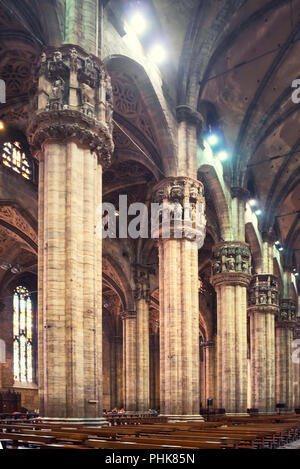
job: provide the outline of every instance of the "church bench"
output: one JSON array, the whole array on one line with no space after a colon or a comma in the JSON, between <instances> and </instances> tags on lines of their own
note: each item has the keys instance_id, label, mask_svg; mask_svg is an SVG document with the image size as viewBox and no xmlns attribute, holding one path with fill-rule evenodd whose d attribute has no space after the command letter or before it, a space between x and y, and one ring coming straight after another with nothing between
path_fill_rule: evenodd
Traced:
<instances>
[{"instance_id":1,"label":"church bench","mask_svg":"<svg viewBox=\"0 0 300 469\"><path fill-rule=\"evenodd\" d=\"M162 449L168 447L172 447L171 445L167 445L163 446L162 444L158 445L142 443L130 442L122 441L124 442L116 441L102 441L98 439L90 439L85 442L85 446L97 449ZM179 445L175 447L181 448L185 448Z\"/></svg>"},{"instance_id":2,"label":"church bench","mask_svg":"<svg viewBox=\"0 0 300 469\"><path fill-rule=\"evenodd\" d=\"M121 441L141 443L147 443L157 445L167 445L198 449L203 448L212 449L235 448L238 446L238 441L234 441L230 440L222 441L215 440L212 438L195 439L187 437L185 438L173 438L173 435L167 436L167 435L162 438L156 435L147 435L149 436L131 437L123 437Z\"/></svg>"},{"instance_id":3,"label":"church bench","mask_svg":"<svg viewBox=\"0 0 300 469\"><path fill-rule=\"evenodd\" d=\"M10 442L14 448L21 446L36 445L47 443L53 443L55 442L55 438L51 436L43 435L32 435L20 434L10 433L0 434L0 442Z\"/></svg>"},{"instance_id":4,"label":"church bench","mask_svg":"<svg viewBox=\"0 0 300 469\"><path fill-rule=\"evenodd\" d=\"M182 445L185 441L189 441L192 446L194 440L198 445L202 445L207 440L224 442L223 437L231 439L232 444L236 444L238 448L276 446L297 437L299 425L298 424L299 419L290 423L285 420L285 423L270 424L269 421L265 422L260 418L258 424L249 418L246 422L244 418L242 422L236 425L227 423L228 426L223 426L224 422L215 423L209 422L209 426L204 422L184 423L182 424L176 423L149 425L130 425L114 427L96 428L89 428L82 425L64 424L37 424L28 422L24 423L15 421L14 425L6 425L0 424L0 430L17 431L34 436L38 436L42 434L43 438L48 435L52 437L56 437L72 443L82 443L93 437L113 439L125 441L131 434L131 438L138 439L141 443L141 438L150 438L161 441L166 440ZM111 440L106 443L116 443ZM0 435L6 436L7 434L0 433Z\"/></svg>"},{"instance_id":5,"label":"church bench","mask_svg":"<svg viewBox=\"0 0 300 469\"><path fill-rule=\"evenodd\" d=\"M252 429L248 427L225 427L224 429L213 432L214 435L227 435L242 437L246 440L246 438L255 437L259 443L259 441L268 442L274 445L281 443L283 439L284 440L288 440L290 437L290 431L287 431L287 429L267 428L260 429L256 428L256 427Z\"/></svg>"},{"instance_id":6,"label":"church bench","mask_svg":"<svg viewBox=\"0 0 300 469\"><path fill-rule=\"evenodd\" d=\"M79 433L72 433L65 431L55 431L47 430L49 431L37 430L31 430L26 429L18 431L14 432L14 434L18 434L22 431L22 434L30 435L47 436L55 438L56 441L63 441L77 443L81 443L87 439L88 435L87 434Z\"/></svg>"}]
</instances>

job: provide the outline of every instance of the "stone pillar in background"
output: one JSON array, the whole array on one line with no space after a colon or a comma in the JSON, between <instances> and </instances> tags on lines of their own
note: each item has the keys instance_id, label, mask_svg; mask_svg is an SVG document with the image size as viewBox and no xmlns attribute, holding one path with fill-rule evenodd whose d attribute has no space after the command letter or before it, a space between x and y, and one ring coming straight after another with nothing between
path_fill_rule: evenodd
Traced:
<instances>
[{"instance_id":1,"label":"stone pillar in background","mask_svg":"<svg viewBox=\"0 0 300 469\"><path fill-rule=\"evenodd\" d=\"M148 411L150 407L150 372L149 349L149 306L150 299L149 286L149 280L147 272L137 269L136 280L136 285L135 296L137 312L137 334L136 338L137 350L137 410L143 413Z\"/></svg>"},{"instance_id":2,"label":"stone pillar in background","mask_svg":"<svg viewBox=\"0 0 300 469\"><path fill-rule=\"evenodd\" d=\"M294 397L293 402L293 409L300 409L300 317L297 317L297 324L294 330L293 352L292 356L293 378L293 393Z\"/></svg>"},{"instance_id":3,"label":"stone pillar in background","mask_svg":"<svg viewBox=\"0 0 300 469\"><path fill-rule=\"evenodd\" d=\"M203 186L201 182L190 178L178 177L165 179L156 185L154 189L154 201L161 203L162 213L159 232L153 233L153 237L158 237L159 257L159 284L160 326L160 413L174 420L202 419L199 413L200 409L199 388L199 326L198 281L198 246L202 247L205 229ZM174 209L174 204L183 208L188 204L193 208L192 221L189 227L185 230L175 229L176 222L182 222L182 214L178 219ZM164 229L170 227L166 215L169 209L171 213L171 227L169 235ZM200 216L196 220L196 206L200 211ZM194 240L197 234L199 241L199 246Z\"/></svg>"},{"instance_id":4,"label":"stone pillar in background","mask_svg":"<svg viewBox=\"0 0 300 469\"><path fill-rule=\"evenodd\" d=\"M239 241L229 241L216 244L213 251L212 274L211 281L216 291L217 299L217 407L225 409L227 414L244 415L247 411L247 290L251 277L251 256L249 247L246 243Z\"/></svg>"},{"instance_id":5,"label":"stone pillar in background","mask_svg":"<svg viewBox=\"0 0 300 469\"><path fill-rule=\"evenodd\" d=\"M276 277L270 274L260 274L252 277L252 279L249 290L248 309L248 314L250 318L250 372L251 394L251 408L257 408L259 412L264 414L269 413L271 414L275 412L275 317L279 312L278 286L278 282Z\"/></svg>"},{"instance_id":6,"label":"stone pillar in background","mask_svg":"<svg viewBox=\"0 0 300 469\"><path fill-rule=\"evenodd\" d=\"M136 311L129 311L127 310L120 314L123 321L123 381L124 403L126 412L137 412L137 315Z\"/></svg>"},{"instance_id":7,"label":"stone pillar in background","mask_svg":"<svg viewBox=\"0 0 300 469\"><path fill-rule=\"evenodd\" d=\"M154 314L152 309L150 317L150 408L158 410L160 405L160 400L159 383L160 379L159 372L159 323ZM155 310L155 314L159 315Z\"/></svg>"},{"instance_id":8,"label":"stone pillar in background","mask_svg":"<svg viewBox=\"0 0 300 469\"><path fill-rule=\"evenodd\" d=\"M122 409L123 405L123 400L122 391L123 387L122 356L122 336L114 336L111 338L112 342L112 356L113 356L111 368L111 384L112 382L111 391L111 396L112 408Z\"/></svg>"},{"instance_id":9,"label":"stone pillar in background","mask_svg":"<svg viewBox=\"0 0 300 469\"><path fill-rule=\"evenodd\" d=\"M59 49L49 49L42 54L39 73L38 92L34 103L35 111L29 124L28 137L34 154L39 160L39 208L38 335L40 414L44 417L56 418L60 420L73 419L90 423L102 421L102 353L102 247L101 232L96 234L96 227L101 218L95 213L102 200L102 166L109 164L113 149L111 112L112 108L110 79L98 57L87 55L80 47L64 46Z\"/></svg>"},{"instance_id":10,"label":"stone pillar in background","mask_svg":"<svg viewBox=\"0 0 300 469\"><path fill-rule=\"evenodd\" d=\"M296 326L296 303L291 299L283 299L280 303L280 311L276 323L276 403L285 404L285 408L281 411L289 413L292 411L293 399L293 384L292 361L292 356L293 330Z\"/></svg>"},{"instance_id":11,"label":"stone pillar in background","mask_svg":"<svg viewBox=\"0 0 300 469\"><path fill-rule=\"evenodd\" d=\"M213 399L213 404L211 407L216 407L215 396L215 351L216 353L215 346L215 342L212 340L203 343L204 360L205 368L205 392L204 397L202 401L204 407L207 407L207 399Z\"/></svg>"}]
</instances>

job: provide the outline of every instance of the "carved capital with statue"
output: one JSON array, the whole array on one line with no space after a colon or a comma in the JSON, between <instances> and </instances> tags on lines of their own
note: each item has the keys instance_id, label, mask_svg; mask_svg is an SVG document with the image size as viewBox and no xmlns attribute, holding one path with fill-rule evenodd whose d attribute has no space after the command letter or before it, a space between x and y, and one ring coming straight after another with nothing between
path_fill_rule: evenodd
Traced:
<instances>
[{"instance_id":1,"label":"carved capital with statue","mask_svg":"<svg viewBox=\"0 0 300 469\"><path fill-rule=\"evenodd\" d=\"M296 304L294 300L290 299L282 299L280 302L280 309L279 314L277 318L276 325L277 327L290 328L295 328L297 324L296 308Z\"/></svg>"},{"instance_id":2,"label":"carved capital with statue","mask_svg":"<svg viewBox=\"0 0 300 469\"><path fill-rule=\"evenodd\" d=\"M163 237L164 227L168 228L170 225L170 236L176 238L180 238L193 240L197 239L197 243L202 246L204 241L206 229L205 204L205 199L203 193L203 185L200 181L185 177L169 177L159 182L153 189L153 202L161 205L159 213L159 233L154 237Z\"/></svg>"},{"instance_id":3,"label":"carved capital with statue","mask_svg":"<svg viewBox=\"0 0 300 469\"><path fill-rule=\"evenodd\" d=\"M28 131L28 139L34 153L38 153L45 142L51 140L65 141L74 140L97 154L99 162L105 166L109 166L114 147L112 136L112 127L113 99L112 88L110 78L99 58L88 54L78 46L66 45L58 49L48 48L41 55L38 73L38 90L32 102L31 116Z\"/></svg>"},{"instance_id":4,"label":"carved capital with statue","mask_svg":"<svg viewBox=\"0 0 300 469\"><path fill-rule=\"evenodd\" d=\"M253 276L249 287L248 296L248 312L253 312L272 313L277 315L279 312L279 303L278 282L277 278L273 275L269 274L258 274Z\"/></svg>"},{"instance_id":5,"label":"carved capital with statue","mask_svg":"<svg viewBox=\"0 0 300 469\"><path fill-rule=\"evenodd\" d=\"M211 281L214 286L221 284L239 285L248 287L251 279L251 254L248 244L240 241L229 241L225 242L217 243L213 249L212 264Z\"/></svg>"}]
</instances>

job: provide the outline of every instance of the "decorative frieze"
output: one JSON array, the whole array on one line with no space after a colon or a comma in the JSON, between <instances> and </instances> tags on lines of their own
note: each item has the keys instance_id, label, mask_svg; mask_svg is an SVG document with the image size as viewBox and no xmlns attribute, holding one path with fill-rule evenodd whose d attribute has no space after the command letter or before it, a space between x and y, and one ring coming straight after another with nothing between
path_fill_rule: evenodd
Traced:
<instances>
[{"instance_id":1,"label":"decorative frieze","mask_svg":"<svg viewBox=\"0 0 300 469\"><path fill-rule=\"evenodd\" d=\"M297 323L296 310L296 304L294 300L290 299L283 299L280 303L280 308L279 315L277 319L277 327L289 327L293 328L295 327Z\"/></svg>"},{"instance_id":2,"label":"decorative frieze","mask_svg":"<svg viewBox=\"0 0 300 469\"><path fill-rule=\"evenodd\" d=\"M110 78L99 58L87 54L78 46L66 45L57 50L50 48L42 53L38 73L38 91L32 104L32 117L30 121L28 133L29 140L35 152L39 150L45 141L50 139L61 140L75 139L81 144L88 147L97 154L100 162L105 166L109 164L113 150L112 127L113 99Z\"/></svg>"},{"instance_id":3,"label":"decorative frieze","mask_svg":"<svg viewBox=\"0 0 300 469\"><path fill-rule=\"evenodd\" d=\"M241 285L248 286L251 278L251 253L248 244L238 241L227 241L229 242L217 243L213 249L212 264L212 276L211 278L213 285L219 284L224 282L234 285Z\"/></svg>"},{"instance_id":4,"label":"decorative frieze","mask_svg":"<svg viewBox=\"0 0 300 469\"><path fill-rule=\"evenodd\" d=\"M253 276L250 285L248 295L248 312L254 311L255 312L270 312L278 315L279 310L279 306L278 283L277 279L274 275L268 274L259 274Z\"/></svg>"}]
</instances>

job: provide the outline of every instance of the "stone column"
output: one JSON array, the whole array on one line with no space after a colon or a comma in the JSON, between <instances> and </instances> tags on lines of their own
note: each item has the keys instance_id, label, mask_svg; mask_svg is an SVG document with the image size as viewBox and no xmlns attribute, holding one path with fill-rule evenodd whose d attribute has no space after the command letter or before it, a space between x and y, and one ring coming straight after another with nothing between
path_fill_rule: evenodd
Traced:
<instances>
[{"instance_id":1,"label":"stone column","mask_svg":"<svg viewBox=\"0 0 300 469\"><path fill-rule=\"evenodd\" d=\"M275 316L279 314L278 283L276 277L270 274L260 274L252 277L252 279L249 290L248 309L248 314L250 318L250 375L251 397L251 408L257 408L261 414L271 414L275 412Z\"/></svg>"},{"instance_id":2,"label":"stone column","mask_svg":"<svg viewBox=\"0 0 300 469\"><path fill-rule=\"evenodd\" d=\"M203 346L204 352L205 374L205 395L203 401L203 406L207 408L207 399L213 399L213 407L217 406L216 405L215 398L215 344L213 340L204 342Z\"/></svg>"},{"instance_id":3,"label":"stone column","mask_svg":"<svg viewBox=\"0 0 300 469\"><path fill-rule=\"evenodd\" d=\"M137 412L137 315L136 311L124 311L121 315L123 322L123 375L124 397L124 403L126 412Z\"/></svg>"},{"instance_id":4,"label":"stone column","mask_svg":"<svg viewBox=\"0 0 300 469\"><path fill-rule=\"evenodd\" d=\"M111 87L109 78L98 58L87 54L79 47L62 46L59 50L49 49L42 54L39 72L38 93L33 104L35 110L29 125L28 136L33 152L39 160L39 203L38 338L40 411L41 416L64 421L69 420L99 424L102 420L102 246L101 234L96 234L97 218L96 211L102 200L102 165L108 165L113 149L111 115Z\"/></svg>"},{"instance_id":5,"label":"stone column","mask_svg":"<svg viewBox=\"0 0 300 469\"><path fill-rule=\"evenodd\" d=\"M217 407L226 409L226 414L245 415L247 411L247 288L250 282L251 258L249 247L246 243L239 241L229 241L216 244L213 251L212 275L211 281L216 291L217 299Z\"/></svg>"},{"instance_id":6,"label":"stone column","mask_svg":"<svg viewBox=\"0 0 300 469\"><path fill-rule=\"evenodd\" d=\"M285 409L282 411L289 413L292 411L293 399L293 386L292 363L292 354L293 330L296 326L296 303L291 299L283 299L280 303L280 312L276 322L276 403L285 404Z\"/></svg>"},{"instance_id":7,"label":"stone column","mask_svg":"<svg viewBox=\"0 0 300 469\"><path fill-rule=\"evenodd\" d=\"M300 409L300 317L297 317L297 324L294 330L293 352L292 356L293 378L293 409Z\"/></svg>"},{"instance_id":8,"label":"stone column","mask_svg":"<svg viewBox=\"0 0 300 469\"><path fill-rule=\"evenodd\" d=\"M111 396L112 408L116 407L116 408L120 409L123 407L122 388L122 337L118 336L113 336L111 340L112 340L112 356L113 356L111 368L111 384L112 382L111 391Z\"/></svg>"},{"instance_id":9,"label":"stone column","mask_svg":"<svg viewBox=\"0 0 300 469\"><path fill-rule=\"evenodd\" d=\"M144 413L148 411L150 406L150 378L149 345L149 304L150 300L149 285L149 281L147 273L143 271L137 271L135 296L137 312L137 335L136 339L137 349L137 411Z\"/></svg>"},{"instance_id":10,"label":"stone column","mask_svg":"<svg viewBox=\"0 0 300 469\"><path fill-rule=\"evenodd\" d=\"M159 203L162 210L159 228L152 236L158 238L159 256L159 286L160 320L160 413L174 420L202 419L199 413L200 409L199 382L199 315L198 292L198 249L203 243L205 227L203 187L199 181L189 178L180 177L165 179L154 187L154 200ZM186 223L186 229L182 229L182 207L186 213L189 206L192 210L192 223ZM198 243L194 240L197 235Z\"/></svg>"}]
</instances>

